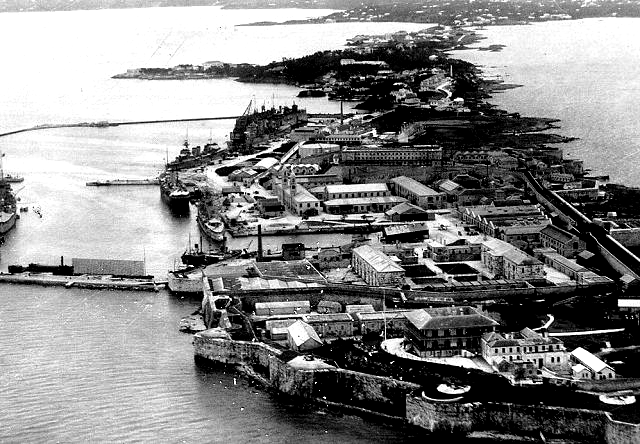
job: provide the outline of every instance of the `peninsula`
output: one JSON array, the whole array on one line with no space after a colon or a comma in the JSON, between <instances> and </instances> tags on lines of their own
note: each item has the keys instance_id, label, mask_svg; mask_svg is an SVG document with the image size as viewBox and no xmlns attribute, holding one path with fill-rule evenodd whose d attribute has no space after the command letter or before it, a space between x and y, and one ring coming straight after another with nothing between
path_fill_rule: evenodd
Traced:
<instances>
[{"instance_id":1,"label":"peninsula","mask_svg":"<svg viewBox=\"0 0 640 444\"><path fill-rule=\"evenodd\" d=\"M640 283L640 260L632 251L640 245L640 214L628 203L640 190L607 184L606 177L591 177L580 159L565 158L561 144L573 140L550 133L558 121L523 116L497 109L485 101L500 83L484 80L476 68L420 43L438 33L450 41L471 36L453 27L438 27L425 32L353 37L346 52L328 52L256 69L249 79L287 82L326 93L330 100L359 100L358 114L311 114L297 105L266 108L250 104L231 132L226 153L211 173L220 189L208 189L199 204L202 233L207 224L230 237L254 236L258 251L231 252L221 243L220 254L202 266L169 273L169 288L176 292L203 294L201 321L198 325L193 347L197 362L208 365L232 364L269 386L301 400L421 427L435 434L493 432L577 441L632 442L640 437L635 397L640 391L640 374L631 363L639 340L637 287ZM302 236L265 250L262 237L335 231L352 234L351 240L330 247L306 246ZM314 60L322 61L312 76L294 68ZM382 47L391 58L371 57Z\"/></svg>"}]
</instances>

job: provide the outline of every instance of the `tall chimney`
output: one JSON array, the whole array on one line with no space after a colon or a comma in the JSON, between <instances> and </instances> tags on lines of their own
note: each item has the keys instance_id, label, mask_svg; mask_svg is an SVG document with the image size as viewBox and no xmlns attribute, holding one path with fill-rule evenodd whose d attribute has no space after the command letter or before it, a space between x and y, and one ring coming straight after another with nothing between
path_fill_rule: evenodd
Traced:
<instances>
[{"instance_id":1,"label":"tall chimney","mask_svg":"<svg viewBox=\"0 0 640 444\"><path fill-rule=\"evenodd\" d=\"M257 228L258 228L258 251L257 262L261 262L263 258L263 251L262 238L262 234L261 225L259 224Z\"/></svg>"}]
</instances>

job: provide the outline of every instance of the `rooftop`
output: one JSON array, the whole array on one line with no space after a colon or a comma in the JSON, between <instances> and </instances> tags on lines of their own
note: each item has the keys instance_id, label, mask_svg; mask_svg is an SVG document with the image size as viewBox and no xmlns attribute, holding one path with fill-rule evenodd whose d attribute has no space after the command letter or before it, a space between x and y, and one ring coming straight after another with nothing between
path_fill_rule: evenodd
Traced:
<instances>
[{"instance_id":1,"label":"rooftop","mask_svg":"<svg viewBox=\"0 0 640 444\"><path fill-rule=\"evenodd\" d=\"M372 197L352 198L334 199L328 200L324 202L325 207L326 206L359 205L376 204L385 204L401 203L406 202L406 199L398 196L374 196Z\"/></svg>"},{"instance_id":2,"label":"rooftop","mask_svg":"<svg viewBox=\"0 0 640 444\"><path fill-rule=\"evenodd\" d=\"M584 349L579 347L571 352L571 356L578 360L582 365L594 372L597 373L607 368L611 368L607 364L591 353Z\"/></svg>"},{"instance_id":3,"label":"rooftop","mask_svg":"<svg viewBox=\"0 0 640 444\"><path fill-rule=\"evenodd\" d=\"M496 321L483 314L475 308L467 306L455 307L428 308L412 311L406 314L407 319L416 327L421 330L432 329L467 328L482 327L490 327L500 325Z\"/></svg>"},{"instance_id":4,"label":"rooftop","mask_svg":"<svg viewBox=\"0 0 640 444\"><path fill-rule=\"evenodd\" d=\"M392 179L390 181L404 188L409 190L415 194L419 196L429 196L440 195L440 193L421 183L413 179L406 176L400 176Z\"/></svg>"},{"instance_id":5,"label":"rooftop","mask_svg":"<svg viewBox=\"0 0 640 444\"><path fill-rule=\"evenodd\" d=\"M385 254L367 245L363 245L354 249L353 253L358 255L378 272L404 272L404 269L398 265Z\"/></svg>"},{"instance_id":6,"label":"rooftop","mask_svg":"<svg viewBox=\"0 0 640 444\"><path fill-rule=\"evenodd\" d=\"M339 185L327 185L326 188L327 193L348 193L371 192L389 192L387 185L384 183L373 183L371 184L361 184Z\"/></svg>"}]
</instances>

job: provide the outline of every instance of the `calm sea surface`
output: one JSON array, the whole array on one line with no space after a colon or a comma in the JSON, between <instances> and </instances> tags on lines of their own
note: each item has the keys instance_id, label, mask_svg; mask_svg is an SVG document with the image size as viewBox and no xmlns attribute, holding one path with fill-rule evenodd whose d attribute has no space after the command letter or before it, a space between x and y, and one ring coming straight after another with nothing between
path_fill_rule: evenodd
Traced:
<instances>
[{"instance_id":1,"label":"calm sea surface","mask_svg":"<svg viewBox=\"0 0 640 444\"><path fill-rule=\"evenodd\" d=\"M339 417L296 408L229 374L201 370L194 366L190 336L177 332L180 318L196 310L200 301L175 297L166 293L129 293L0 285L0 442L399 442L413 439L403 432L351 417ZM359 34L421 29L425 25L356 23L282 27L238 27L234 24L266 20L281 21L323 13L316 11L285 10L263 11L222 11L217 8L167 8L159 9L87 11L56 13L0 14L3 68L0 72L0 133L41 123L240 115L252 98L268 105L298 103L312 112L337 111L340 105L321 99L295 99L296 88L273 85L248 85L226 80L148 82L110 79L112 75L136 66L168 66L212 60L261 63L323 49L340 48L348 37ZM221 144L234 123L227 121L182 124L47 130L0 138L5 170L25 175L25 181L15 186L22 204L29 207L0 249L0 270L14 263L71 261L71 257L146 258L148 272L162 278L197 232L193 217L174 218L162 204L157 188L86 188L86 180L153 176L162 168L167 150L174 157L187 130L193 144L203 144L209 137ZM502 54L468 51L460 54L486 66L494 66L509 81L528 86L499 95L494 102L511 110L563 119L563 132L583 139L567 147L574 156L584 158L590 167L625 180L636 178L634 152L639 150L633 116L637 114L639 53L633 33L638 21L604 20L486 29L491 42L508 44ZM620 156L617 172L608 168ZM561 52L545 62L541 57ZM42 218L31 210L39 206Z\"/></svg>"},{"instance_id":2,"label":"calm sea surface","mask_svg":"<svg viewBox=\"0 0 640 444\"><path fill-rule=\"evenodd\" d=\"M594 174L609 174L612 181L640 187L640 128L637 117L640 107L640 20L628 18L606 18L563 22L538 23L527 26L509 26L489 28L479 31L488 38L475 46L487 46L491 44L507 45L501 52L477 51L455 51L454 56L482 66L485 73L493 76L500 75L506 83L522 84L524 87L496 94L490 101L502 108L525 115L550 117L560 119L561 129L555 132L564 135L578 137L578 141L563 145L567 157L583 159Z\"/></svg>"}]
</instances>

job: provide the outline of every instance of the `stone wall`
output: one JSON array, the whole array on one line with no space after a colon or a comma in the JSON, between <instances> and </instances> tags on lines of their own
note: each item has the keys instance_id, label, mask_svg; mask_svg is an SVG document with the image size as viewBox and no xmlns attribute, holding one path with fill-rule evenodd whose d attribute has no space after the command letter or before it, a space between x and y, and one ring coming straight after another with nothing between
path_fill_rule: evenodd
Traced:
<instances>
[{"instance_id":1,"label":"stone wall","mask_svg":"<svg viewBox=\"0 0 640 444\"><path fill-rule=\"evenodd\" d=\"M440 402L415 396L419 391L419 385L382 377L336 368L308 369L296 368L282 359L283 352L263 343L238 341L199 336L197 333L194 337L194 352L196 357L210 362L237 365L248 367L270 385L281 393L305 399L349 408L357 412L368 412L402 419L431 433L440 433L450 436L484 431L536 437L542 432L545 437L611 444L635 443L640 441L640 426L613 420L607 412L536 405L484 402Z\"/></svg>"},{"instance_id":2,"label":"stone wall","mask_svg":"<svg viewBox=\"0 0 640 444\"><path fill-rule=\"evenodd\" d=\"M449 433L468 433L472 431L488 431L508 433L520 436L540 437L540 431L547 437L551 437L591 442L606 442L606 425L610 420L604 412L543 406L502 403L439 403L424 399L407 396L407 421L432 432Z\"/></svg>"},{"instance_id":3,"label":"stone wall","mask_svg":"<svg viewBox=\"0 0 640 444\"><path fill-rule=\"evenodd\" d=\"M605 435L607 444L627 444L640 442L640 425L627 423L611 419L610 415L606 414L609 420L606 424L606 430Z\"/></svg>"}]
</instances>

